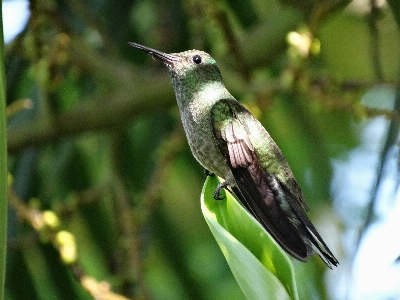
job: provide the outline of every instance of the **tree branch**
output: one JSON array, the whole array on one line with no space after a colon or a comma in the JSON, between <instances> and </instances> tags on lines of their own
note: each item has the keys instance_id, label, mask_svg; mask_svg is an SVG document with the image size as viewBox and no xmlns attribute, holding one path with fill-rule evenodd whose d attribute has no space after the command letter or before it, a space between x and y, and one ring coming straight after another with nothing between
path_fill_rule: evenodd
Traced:
<instances>
[{"instance_id":1,"label":"tree branch","mask_svg":"<svg viewBox=\"0 0 400 300\"><path fill-rule=\"evenodd\" d=\"M126 63L109 59L95 52L83 43L75 40L71 42L70 51L75 62L83 66L88 71L114 87L110 94L97 99L84 101L73 109L59 114L48 119L39 118L8 128L8 150L10 154L16 153L27 147L41 145L60 138L94 130L108 130L124 125L137 116L158 111L164 111L175 104L172 87L166 71L150 75L148 71L140 70L128 67Z\"/></svg>"}]
</instances>

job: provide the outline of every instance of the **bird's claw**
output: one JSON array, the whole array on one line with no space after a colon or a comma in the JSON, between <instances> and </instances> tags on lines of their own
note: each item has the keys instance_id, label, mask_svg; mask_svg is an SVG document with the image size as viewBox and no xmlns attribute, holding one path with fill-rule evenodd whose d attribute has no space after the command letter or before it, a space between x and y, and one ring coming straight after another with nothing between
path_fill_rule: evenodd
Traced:
<instances>
[{"instance_id":1,"label":"bird's claw","mask_svg":"<svg viewBox=\"0 0 400 300\"><path fill-rule=\"evenodd\" d=\"M226 197L220 197L220 193L221 189L226 188L229 184L229 182L225 181L219 184L218 185L213 194L213 198L216 200L222 200Z\"/></svg>"},{"instance_id":2,"label":"bird's claw","mask_svg":"<svg viewBox=\"0 0 400 300\"><path fill-rule=\"evenodd\" d=\"M207 176L212 176L215 174L209 171L209 170L205 168L204 170L204 174Z\"/></svg>"}]
</instances>

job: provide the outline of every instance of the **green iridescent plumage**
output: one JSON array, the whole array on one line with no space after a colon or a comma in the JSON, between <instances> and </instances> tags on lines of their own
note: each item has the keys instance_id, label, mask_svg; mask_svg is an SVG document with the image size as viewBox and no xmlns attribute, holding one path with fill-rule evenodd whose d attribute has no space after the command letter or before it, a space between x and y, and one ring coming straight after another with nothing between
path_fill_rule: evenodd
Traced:
<instances>
[{"instance_id":1,"label":"green iridescent plumage","mask_svg":"<svg viewBox=\"0 0 400 300\"><path fill-rule=\"evenodd\" d=\"M305 213L308 209L298 185L286 160L278 147L260 122L230 94L224 86L220 72L214 59L207 53L196 50L192 50L179 53L168 54L134 43L128 43L132 46L146 52L163 61L169 69L185 132L193 155L204 168L225 180L213 195L217 199L221 188L230 188L246 208L270 234L286 252L298 260L306 262L308 258L317 252L329 268L339 263L326 245Z\"/></svg>"}]
</instances>

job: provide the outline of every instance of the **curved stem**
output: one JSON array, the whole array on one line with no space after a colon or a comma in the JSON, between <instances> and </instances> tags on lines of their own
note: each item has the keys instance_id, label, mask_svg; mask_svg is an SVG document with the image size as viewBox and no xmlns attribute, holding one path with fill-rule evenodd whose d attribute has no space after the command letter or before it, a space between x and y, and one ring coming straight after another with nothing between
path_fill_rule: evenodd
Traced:
<instances>
[{"instance_id":1,"label":"curved stem","mask_svg":"<svg viewBox=\"0 0 400 300\"><path fill-rule=\"evenodd\" d=\"M6 122L6 114L5 77L4 56L3 52L4 48L4 44L2 16L2 5L0 2L0 138L0 209L0 299L3 299L4 295L5 275L6 253L7 220L7 153Z\"/></svg>"}]
</instances>

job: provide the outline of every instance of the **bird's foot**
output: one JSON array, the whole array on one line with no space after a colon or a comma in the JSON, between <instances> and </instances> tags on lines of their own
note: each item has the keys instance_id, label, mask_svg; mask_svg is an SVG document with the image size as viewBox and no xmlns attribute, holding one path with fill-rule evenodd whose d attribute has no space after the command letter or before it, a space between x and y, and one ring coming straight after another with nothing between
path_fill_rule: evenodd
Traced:
<instances>
[{"instance_id":1,"label":"bird's foot","mask_svg":"<svg viewBox=\"0 0 400 300\"><path fill-rule=\"evenodd\" d=\"M213 194L213 198L216 200L222 200L226 197L221 197L220 194L221 189L226 188L229 184L228 180L218 184L217 188L216 189Z\"/></svg>"},{"instance_id":2,"label":"bird's foot","mask_svg":"<svg viewBox=\"0 0 400 300\"><path fill-rule=\"evenodd\" d=\"M212 176L215 174L209 171L209 170L205 168L204 170L204 174L207 176Z\"/></svg>"}]
</instances>

